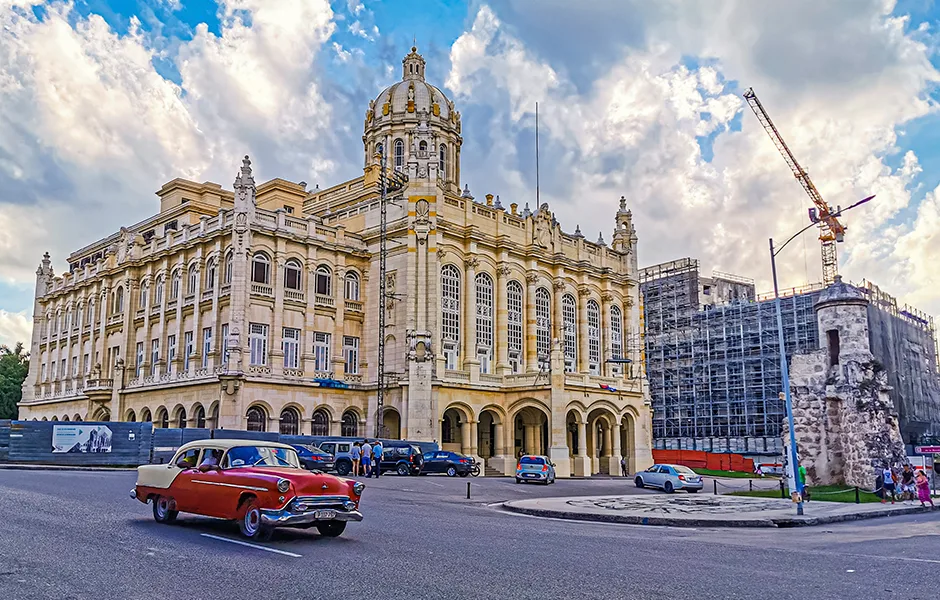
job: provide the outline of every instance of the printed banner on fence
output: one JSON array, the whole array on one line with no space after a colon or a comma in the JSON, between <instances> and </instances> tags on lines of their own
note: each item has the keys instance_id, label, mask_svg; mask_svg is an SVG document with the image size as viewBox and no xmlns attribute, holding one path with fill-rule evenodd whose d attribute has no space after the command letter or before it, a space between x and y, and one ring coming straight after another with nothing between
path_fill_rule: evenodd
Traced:
<instances>
[{"instance_id":1,"label":"printed banner on fence","mask_svg":"<svg viewBox=\"0 0 940 600\"><path fill-rule=\"evenodd\" d=\"M52 446L53 453L110 453L112 448L112 432L107 426L93 425L57 425L53 427Z\"/></svg>"}]
</instances>

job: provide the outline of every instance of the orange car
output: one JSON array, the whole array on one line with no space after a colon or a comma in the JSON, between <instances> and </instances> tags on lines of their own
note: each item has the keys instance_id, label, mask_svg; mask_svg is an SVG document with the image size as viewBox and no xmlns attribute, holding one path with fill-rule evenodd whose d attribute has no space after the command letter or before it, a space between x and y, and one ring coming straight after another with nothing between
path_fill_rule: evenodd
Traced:
<instances>
[{"instance_id":1,"label":"orange car","mask_svg":"<svg viewBox=\"0 0 940 600\"><path fill-rule=\"evenodd\" d=\"M172 522L182 512L237 521L243 536L256 540L267 540L276 527L317 528L322 536L333 537L342 535L348 521L362 521L359 504L365 484L323 473L303 470L295 449L285 444L248 440L211 439L191 442L181 446L169 464L139 466L137 483L129 496L144 503L152 502L154 519L162 524Z\"/></svg>"}]
</instances>

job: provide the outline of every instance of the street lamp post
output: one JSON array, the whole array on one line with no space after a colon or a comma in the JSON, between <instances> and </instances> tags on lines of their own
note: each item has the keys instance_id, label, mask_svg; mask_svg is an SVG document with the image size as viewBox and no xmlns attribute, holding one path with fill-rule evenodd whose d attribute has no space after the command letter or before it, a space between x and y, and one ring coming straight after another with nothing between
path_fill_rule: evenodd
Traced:
<instances>
[{"instance_id":1,"label":"street lamp post","mask_svg":"<svg viewBox=\"0 0 940 600\"><path fill-rule=\"evenodd\" d=\"M771 264L774 290L780 363L785 402L785 408L788 422L790 454L788 460L787 476L790 490L798 491L797 515L804 515L802 498L803 494L803 484L799 481L797 470L798 460L792 404L786 355L781 303L779 293L775 258L790 242L808 229L817 223L812 222L792 236L780 247L775 249L773 239L769 240ZM874 194L844 209L839 209L831 216L838 217L844 212L871 200Z\"/></svg>"}]
</instances>

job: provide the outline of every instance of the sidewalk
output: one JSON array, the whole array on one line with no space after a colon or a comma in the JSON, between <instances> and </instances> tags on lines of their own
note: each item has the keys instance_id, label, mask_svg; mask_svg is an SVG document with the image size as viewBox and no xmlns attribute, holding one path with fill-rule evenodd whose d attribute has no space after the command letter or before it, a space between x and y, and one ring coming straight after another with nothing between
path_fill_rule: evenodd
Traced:
<instances>
[{"instance_id":1,"label":"sidewalk","mask_svg":"<svg viewBox=\"0 0 940 600\"><path fill-rule=\"evenodd\" d=\"M136 471L137 467L113 467L91 466L74 466L56 465L34 464L12 463L0 463L0 470L20 470L43 471L86 471L109 472Z\"/></svg>"},{"instance_id":2,"label":"sidewalk","mask_svg":"<svg viewBox=\"0 0 940 600\"><path fill-rule=\"evenodd\" d=\"M546 498L506 502L500 506L505 510L535 516L587 521L683 527L795 527L927 512L930 508L923 508L918 504L912 505L850 504L826 502L812 502L804 504L804 516L796 516L796 506L789 500L728 496L677 494L651 496L599 496L564 498Z\"/></svg>"}]
</instances>

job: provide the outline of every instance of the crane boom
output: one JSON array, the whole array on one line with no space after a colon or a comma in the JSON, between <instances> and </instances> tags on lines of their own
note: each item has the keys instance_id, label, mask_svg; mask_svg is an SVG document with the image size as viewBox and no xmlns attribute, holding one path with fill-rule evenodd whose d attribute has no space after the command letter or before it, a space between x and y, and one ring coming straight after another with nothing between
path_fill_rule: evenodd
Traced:
<instances>
[{"instance_id":1,"label":"crane boom","mask_svg":"<svg viewBox=\"0 0 940 600\"><path fill-rule=\"evenodd\" d=\"M833 214L835 212L821 196L807 173L799 164L756 95L752 87L743 94L745 99L785 160L796 178L812 201L816 209L815 219L820 229L820 236L823 280L826 285L833 283L838 272L838 263L836 243L842 241L846 229Z\"/></svg>"}]
</instances>

